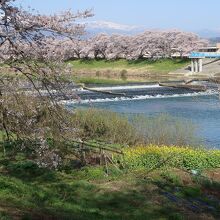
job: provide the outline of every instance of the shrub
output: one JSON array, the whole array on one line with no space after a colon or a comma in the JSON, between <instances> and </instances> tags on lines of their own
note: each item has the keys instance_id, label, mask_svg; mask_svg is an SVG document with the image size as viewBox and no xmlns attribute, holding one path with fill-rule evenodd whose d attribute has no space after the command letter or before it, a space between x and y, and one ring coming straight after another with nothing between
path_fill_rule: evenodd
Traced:
<instances>
[{"instance_id":1,"label":"shrub","mask_svg":"<svg viewBox=\"0 0 220 220\"><path fill-rule=\"evenodd\" d=\"M77 110L73 117L73 121L75 124L78 131L78 135L83 139L91 140L92 139L97 139L112 143L125 144L134 144L136 141L135 130L131 124L126 117L119 115L119 114L104 110L100 110L91 108L87 110Z\"/></svg>"},{"instance_id":2,"label":"shrub","mask_svg":"<svg viewBox=\"0 0 220 220\"><path fill-rule=\"evenodd\" d=\"M7 169L10 174L15 176L18 177L33 177L33 176L35 177L43 174L44 172L44 170L38 167L38 165L32 161L28 160L24 161L23 161L11 163L7 166Z\"/></svg>"},{"instance_id":3,"label":"shrub","mask_svg":"<svg viewBox=\"0 0 220 220\"><path fill-rule=\"evenodd\" d=\"M0 211L0 219L3 220L11 220L12 219L6 212Z\"/></svg>"},{"instance_id":4,"label":"shrub","mask_svg":"<svg viewBox=\"0 0 220 220\"><path fill-rule=\"evenodd\" d=\"M125 81L127 80L127 70L123 69L124 70L121 70L120 74L120 78Z\"/></svg>"},{"instance_id":5,"label":"shrub","mask_svg":"<svg viewBox=\"0 0 220 220\"><path fill-rule=\"evenodd\" d=\"M101 73L100 71L96 71L96 77L100 77Z\"/></svg>"},{"instance_id":6,"label":"shrub","mask_svg":"<svg viewBox=\"0 0 220 220\"><path fill-rule=\"evenodd\" d=\"M106 175L106 174L103 167L99 166L97 167L85 167L79 171L77 173L77 178L82 179L95 180L99 179L103 179Z\"/></svg>"},{"instance_id":7,"label":"shrub","mask_svg":"<svg viewBox=\"0 0 220 220\"><path fill-rule=\"evenodd\" d=\"M73 117L73 122L80 138L89 140L94 139L98 139L115 144L134 145L140 144L143 145L153 144L160 145L195 146L199 146L199 141L195 135L195 126L191 122L187 121L183 121L167 115L160 115L156 117L135 116L127 117L121 114L115 113L105 110L100 110L92 108L90 109L82 110L76 110L76 111Z\"/></svg>"}]
</instances>

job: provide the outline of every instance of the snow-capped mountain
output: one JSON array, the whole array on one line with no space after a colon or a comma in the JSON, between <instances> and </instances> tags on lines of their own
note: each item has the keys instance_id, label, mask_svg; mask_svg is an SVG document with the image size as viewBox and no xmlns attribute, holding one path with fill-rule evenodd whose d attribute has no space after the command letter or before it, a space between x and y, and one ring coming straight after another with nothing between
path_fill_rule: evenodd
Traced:
<instances>
[{"instance_id":1,"label":"snow-capped mountain","mask_svg":"<svg viewBox=\"0 0 220 220\"><path fill-rule=\"evenodd\" d=\"M147 29L146 28L142 26L138 26L121 24L107 21L91 21L86 23L86 29L89 34L93 35L98 33L117 34L121 34L130 35L140 33Z\"/></svg>"},{"instance_id":2,"label":"snow-capped mountain","mask_svg":"<svg viewBox=\"0 0 220 220\"><path fill-rule=\"evenodd\" d=\"M98 34L98 33L115 34L132 35L144 32L145 30L149 30L150 29L144 26L130 25L129 25L117 23L109 21L90 21L86 23L85 22L87 32L89 36L92 36ZM220 37L220 28L218 29L205 29L201 30L193 31L194 32L200 36L200 37L210 39L215 39Z\"/></svg>"}]
</instances>

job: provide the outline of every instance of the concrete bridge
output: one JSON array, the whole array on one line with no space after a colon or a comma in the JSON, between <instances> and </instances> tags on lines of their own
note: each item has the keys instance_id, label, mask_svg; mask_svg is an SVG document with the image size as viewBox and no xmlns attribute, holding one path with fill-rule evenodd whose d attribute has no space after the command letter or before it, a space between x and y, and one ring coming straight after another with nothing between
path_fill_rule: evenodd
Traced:
<instances>
[{"instance_id":1,"label":"concrete bridge","mask_svg":"<svg viewBox=\"0 0 220 220\"><path fill-rule=\"evenodd\" d=\"M202 72L203 70L203 59L208 58L220 59L220 44L216 44L218 45L215 47L208 47L199 49L199 52L191 52L189 56L189 57L191 60L191 72Z\"/></svg>"},{"instance_id":2,"label":"concrete bridge","mask_svg":"<svg viewBox=\"0 0 220 220\"><path fill-rule=\"evenodd\" d=\"M205 58L209 58L220 59L220 53L218 52L219 53L213 52L206 52L208 53L202 52L192 52L189 57L191 60L191 72L202 72L203 70L203 59Z\"/></svg>"}]
</instances>

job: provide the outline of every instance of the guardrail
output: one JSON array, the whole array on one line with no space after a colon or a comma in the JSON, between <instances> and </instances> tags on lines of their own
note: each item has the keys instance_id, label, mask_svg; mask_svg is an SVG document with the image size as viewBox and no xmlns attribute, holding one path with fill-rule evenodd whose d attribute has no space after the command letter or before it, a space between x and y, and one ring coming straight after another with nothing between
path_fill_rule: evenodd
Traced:
<instances>
[{"instance_id":1,"label":"guardrail","mask_svg":"<svg viewBox=\"0 0 220 220\"><path fill-rule=\"evenodd\" d=\"M220 53L212 52L191 52L189 56L189 58L220 58Z\"/></svg>"}]
</instances>

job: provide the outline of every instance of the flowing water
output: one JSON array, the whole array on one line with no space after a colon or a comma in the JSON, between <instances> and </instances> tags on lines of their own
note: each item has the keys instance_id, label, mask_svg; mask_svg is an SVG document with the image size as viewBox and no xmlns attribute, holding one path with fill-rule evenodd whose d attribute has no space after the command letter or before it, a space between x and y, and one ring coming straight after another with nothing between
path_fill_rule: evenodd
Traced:
<instances>
[{"instance_id":1,"label":"flowing water","mask_svg":"<svg viewBox=\"0 0 220 220\"><path fill-rule=\"evenodd\" d=\"M198 126L197 135L202 138L206 146L220 148L220 101L218 96L215 91L211 89L206 92L197 92L186 89L174 89L161 87L155 84L156 85L139 85L108 87L94 88L101 91L111 91L117 93L124 93L126 96L104 94L95 92L83 91L85 90L78 91L79 96L81 97L80 100L73 100L63 101L69 108L82 107L93 107L111 110L115 112L129 114L140 114L148 116L155 116L161 114L166 114L180 118L183 120L188 119Z\"/></svg>"}]
</instances>

